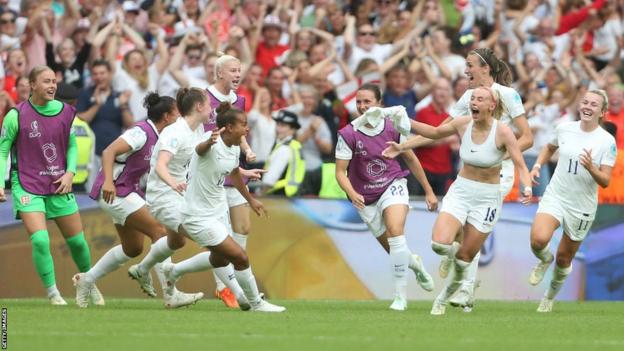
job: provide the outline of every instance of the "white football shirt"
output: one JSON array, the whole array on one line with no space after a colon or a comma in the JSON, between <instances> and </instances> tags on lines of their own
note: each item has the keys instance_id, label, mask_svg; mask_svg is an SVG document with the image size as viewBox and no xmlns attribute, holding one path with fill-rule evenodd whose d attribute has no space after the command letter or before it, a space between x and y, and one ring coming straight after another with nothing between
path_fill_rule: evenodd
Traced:
<instances>
[{"instance_id":1,"label":"white football shirt","mask_svg":"<svg viewBox=\"0 0 624 351\"><path fill-rule=\"evenodd\" d=\"M193 132L184 118L180 117L172 124L167 127L162 131L158 141L154 148L150 162L150 172L148 177L146 198L150 204L161 195L173 190L170 186L165 183L156 172L155 168L159 152L162 150L170 152L172 157L168 164L168 169L170 174L176 181L181 182L187 180L188 166L196 146L202 139L204 135L204 129L201 123Z\"/></svg>"},{"instance_id":2,"label":"white football shirt","mask_svg":"<svg viewBox=\"0 0 624 351\"><path fill-rule=\"evenodd\" d=\"M226 146L220 136L216 143L212 145L209 151L202 156L196 156L189 171L192 175L184 198L185 202L181 209L182 213L188 216L217 216L228 212L228 207L224 185L225 177L230 174L233 170L239 166L240 146L236 145Z\"/></svg>"},{"instance_id":3,"label":"white football shirt","mask_svg":"<svg viewBox=\"0 0 624 351\"><path fill-rule=\"evenodd\" d=\"M591 132L586 132L580 129L580 121L564 122L557 126L551 144L559 147L559 159L553 176L545 191L545 195L555 196L576 217L588 220L593 220L596 212L598 201L597 197L598 185L579 160L579 156L584 153L583 149L591 150L592 162L598 167L602 165L613 167L616 161L617 151L614 137L600 127Z\"/></svg>"}]
</instances>

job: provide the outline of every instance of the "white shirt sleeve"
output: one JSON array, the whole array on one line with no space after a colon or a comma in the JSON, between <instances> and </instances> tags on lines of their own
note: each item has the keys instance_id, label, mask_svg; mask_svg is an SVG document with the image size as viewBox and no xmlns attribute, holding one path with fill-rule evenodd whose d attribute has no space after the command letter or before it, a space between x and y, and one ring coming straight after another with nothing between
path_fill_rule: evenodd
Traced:
<instances>
[{"instance_id":1,"label":"white shirt sleeve","mask_svg":"<svg viewBox=\"0 0 624 351\"><path fill-rule=\"evenodd\" d=\"M161 142L161 147L160 151L167 151L174 155L176 154L179 149L181 142L179 135L175 132L174 128L166 128L161 134L159 138L160 144Z\"/></svg>"},{"instance_id":2,"label":"white shirt sleeve","mask_svg":"<svg viewBox=\"0 0 624 351\"><path fill-rule=\"evenodd\" d=\"M129 144L133 152L135 152L143 147L147 140L147 135L140 127L136 126L130 129L129 129L122 134L121 137L123 139Z\"/></svg>"},{"instance_id":3,"label":"white shirt sleeve","mask_svg":"<svg viewBox=\"0 0 624 351\"><path fill-rule=\"evenodd\" d=\"M262 179L262 183L269 186L273 186L280 178L280 177L288 165L290 157L290 148L287 146L281 146L272 154L268 161L269 166L266 173L264 174Z\"/></svg>"},{"instance_id":4,"label":"white shirt sleeve","mask_svg":"<svg viewBox=\"0 0 624 351\"><path fill-rule=\"evenodd\" d=\"M600 165L604 165L612 167L615 165L617 157L617 148L615 140L612 136L611 138L605 141L601 159L600 161Z\"/></svg>"},{"instance_id":5,"label":"white shirt sleeve","mask_svg":"<svg viewBox=\"0 0 624 351\"><path fill-rule=\"evenodd\" d=\"M507 88L509 89L504 89L501 98L505 108L512 119L520 116L521 115L525 114L525 110L520 96L516 90L512 88Z\"/></svg>"},{"instance_id":6,"label":"white shirt sleeve","mask_svg":"<svg viewBox=\"0 0 624 351\"><path fill-rule=\"evenodd\" d=\"M559 145L558 140L561 130L566 123L562 123L558 125L557 126L551 136L549 143L550 144L558 147Z\"/></svg>"},{"instance_id":7,"label":"white shirt sleeve","mask_svg":"<svg viewBox=\"0 0 624 351\"><path fill-rule=\"evenodd\" d=\"M473 90L469 88L461 97L449 110L449 116L454 119L462 116L466 116L470 115L470 110L469 105L470 99L472 95Z\"/></svg>"},{"instance_id":8,"label":"white shirt sleeve","mask_svg":"<svg viewBox=\"0 0 624 351\"><path fill-rule=\"evenodd\" d=\"M341 135L338 135L338 138L336 147L336 151L335 153L336 159L347 160L351 160L352 158L352 151L345 141Z\"/></svg>"}]
</instances>

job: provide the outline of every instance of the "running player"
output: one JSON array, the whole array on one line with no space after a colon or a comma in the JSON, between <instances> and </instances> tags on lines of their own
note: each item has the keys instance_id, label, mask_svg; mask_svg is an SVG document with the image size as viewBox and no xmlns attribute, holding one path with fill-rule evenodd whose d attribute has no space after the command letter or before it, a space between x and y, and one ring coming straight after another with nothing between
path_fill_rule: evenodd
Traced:
<instances>
[{"instance_id":1,"label":"running player","mask_svg":"<svg viewBox=\"0 0 624 351\"><path fill-rule=\"evenodd\" d=\"M119 236L121 243L108 251L88 272L76 274L73 279L77 291L76 300L79 307L88 307L88 299L91 286L99 279L115 270L132 258L138 256L143 250L143 235L149 237L153 243L166 234L166 230L150 213L145 203L141 182L148 171L152 151L163 129L174 121L179 114L172 97L160 96L156 93L149 93L144 100L144 106L147 111L148 119L138 123L119 137L102 152L102 167L91 190L90 197L98 201L101 207L111 215ZM172 308L192 304L203 297L203 293L193 294L184 294L177 291L173 294L164 294L165 307Z\"/></svg>"},{"instance_id":2,"label":"running player","mask_svg":"<svg viewBox=\"0 0 624 351\"><path fill-rule=\"evenodd\" d=\"M168 288L174 288L176 282L183 274L212 268L232 291L241 309L265 312L282 312L286 308L271 304L261 298L246 253L232 238L224 184L226 175L230 175L234 187L239 190L258 216L267 216L262 203L251 196L245 184L239 167L240 147L241 139L248 131L246 114L240 110L232 109L228 103L222 103L217 110L217 125L220 130L214 130L209 139L196 145L197 159L191 164L189 184L181 211L182 215L182 227L195 242L209 250L177 264L164 264L163 269L168 280ZM253 170L256 178L260 177L262 170ZM236 285L230 283L238 281Z\"/></svg>"},{"instance_id":3,"label":"running player","mask_svg":"<svg viewBox=\"0 0 624 351\"><path fill-rule=\"evenodd\" d=\"M431 139L439 139L459 133L461 137L460 156L463 162L463 166L457 178L444 198L440 213L434 225L432 237L432 249L441 256L454 257L455 274L452 281L436 298L431 311L432 316L444 314L448 299L456 292L465 276L466 269L480 250L482 245L499 218L502 202L500 180L501 164L507 152L518 169L521 183L525 185L523 202L528 203L532 194L531 181L515 137L510 128L498 121L502 107L498 102L497 92L490 88L480 87L473 91L471 99L471 115L456 118L451 122L435 127L419 122L412 122L412 127L418 134ZM460 246L454 248L452 244L459 230L463 230L464 237Z\"/></svg>"},{"instance_id":4,"label":"running player","mask_svg":"<svg viewBox=\"0 0 624 351\"><path fill-rule=\"evenodd\" d=\"M59 228L71 253L73 259L79 271L86 272L91 268L90 250L85 239L81 219L72 189L72 181L75 173L78 154L76 139L71 127L76 114L74 107L55 99L57 84L55 72L46 66L37 66L30 71L29 78L31 93L30 98L9 111L3 122L0 135L0 174L4 175L9 151L12 156L11 184L14 215L22 220L32 243L32 257L35 268L47 291L47 295L52 305L68 305L56 287L54 265L50 250L50 243L46 220L53 219ZM97 305L104 305L104 300L94 284L90 290L91 301ZM0 202L7 201L4 189L4 180L0 184Z\"/></svg>"},{"instance_id":5,"label":"running player","mask_svg":"<svg viewBox=\"0 0 624 351\"><path fill-rule=\"evenodd\" d=\"M606 93L602 90L591 90L585 94L578 106L580 121L563 122L557 126L554 137L541 151L531 173L532 180L537 181L541 165L549 161L554 153L559 149L559 157L555 171L540 202L531 230L531 249L539 261L530 274L529 281L531 285L538 285L543 279L546 271L555 258L550 251L550 242L555 230L561 226L564 232L557 250L555 267L551 282L538 307L537 312L551 312L555 298L566 278L572 272L572 260L591 227L596 214L598 202L597 197L598 185L604 188L608 186L617 154L615 139L599 125L608 110L608 101Z\"/></svg>"},{"instance_id":6,"label":"running player","mask_svg":"<svg viewBox=\"0 0 624 351\"><path fill-rule=\"evenodd\" d=\"M433 291L433 280L426 271L419 256L411 253L405 238L405 223L409 208L409 195L405 177L409 172L401 169L399 161L383 159L380 154L389 141L399 142L402 137L390 121L381 119L376 122L368 120L362 127L357 128L350 124L340 130L336 151L336 178L340 186L344 190L371 232L389 255L395 283L395 297L390 309L402 311L407 309L406 291L407 283L407 266L415 272L418 283L427 291ZM410 170L425 190L428 208L432 211L437 208L437 199L414 152L407 152L402 155ZM372 107L381 107L381 92L378 86L373 84L365 84L356 92L356 103L358 112L362 115Z\"/></svg>"},{"instance_id":7,"label":"running player","mask_svg":"<svg viewBox=\"0 0 624 351\"><path fill-rule=\"evenodd\" d=\"M467 116L471 114L471 99L474 89L478 87L488 87L497 92L500 97L499 101L502 111L500 122L515 129L519 148L521 152L531 147L533 142L533 137L526 116L520 95L514 89L510 87L512 76L507 64L498 58L490 48L479 48L469 52L466 59L466 68L465 72L469 80L469 88L449 111L450 116L443 124L462 116ZM466 278L458 292L450 301L452 305L462 306L467 311L471 311L474 301L474 291L480 253L477 253L474 260L467 269ZM507 154L502 162L500 183L501 189L501 197L504 199L512 189L514 182L514 165ZM440 266L440 276L446 279L453 261L453 257L443 257ZM428 141L421 136L408 139L403 148L413 148L427 145ZM388 157L397 157L399 150L390 148L384 151L384 155Z\"/></svg>"},{"instance_id":8,"label":"running player","mask_svg":"<svg viewBox=\"0 0 624 351\"><path fill-rule=\"evenodd\" d=\"M244 112L245 101L245 97L236 94L235 92L239 85L241 80L241 63L237 58L229 55L222 55L215 61L215 83L207 88L207 94L209 98L211 106L214 112L222 102L228 102L234 107ZM226 197L229 209L230 221L232 228L232 238L246 251L247 237L251 226L249 205L243 196L233 187L229 177L226 177L225 183L226 191ZM223 301L226 306L230 308L238 308L236 300L233 294L215 274L216 287L215 296ZM245 156L246 163L250 163L255 162L256 157L247 142L244 135L241 145L241 149ZM213 113L209 122L205 124L206 130L214 130L216 126L216 113Z\"/></svg>"}]
</instances>

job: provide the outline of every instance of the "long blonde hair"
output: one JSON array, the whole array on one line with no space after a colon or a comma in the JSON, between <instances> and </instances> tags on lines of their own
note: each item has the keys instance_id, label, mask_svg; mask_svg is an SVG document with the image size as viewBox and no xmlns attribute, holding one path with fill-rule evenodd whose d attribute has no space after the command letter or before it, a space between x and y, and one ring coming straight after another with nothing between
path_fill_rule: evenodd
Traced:
<instances>
[{"instance_id":1,"label":"long blonde hair","mask_svg":"<svg viewBox=\"0 0 624 351\"><path fill-rule=\"evenodd\" d=\"M139 49L133 49L125 54L123 60L122 64L122 68L133 78L137 81L141 89L146 90L149 86L149 77L147 64L147 60L144 52ZM145 63L144 69L142 73L138 74L130 70L128 66L128 62L130 57L134 53L140 54Z\"/></svg>"}]
</instances>

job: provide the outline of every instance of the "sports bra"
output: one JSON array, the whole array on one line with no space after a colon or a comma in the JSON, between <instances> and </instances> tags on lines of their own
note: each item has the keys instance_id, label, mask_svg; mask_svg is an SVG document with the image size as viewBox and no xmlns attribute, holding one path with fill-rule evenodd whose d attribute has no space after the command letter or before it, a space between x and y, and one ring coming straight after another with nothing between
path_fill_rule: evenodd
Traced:
<instances>
[{"instance_id":1,"label":"sports bra","mask_svg":"<svg viewBox=\"0 0 624 351\"><path fill-rule=\"evenodd\" d=\"M465 163L476 167L489 168L500 165L506 152L497 148L496 143L496 133L498 120L494 120L492 124L491 129L487 138L482 144L475 144L472 140L472 132L474 121L471 121L462 137L460 149L460 158Z\"/></svg>"}]
</instances>

